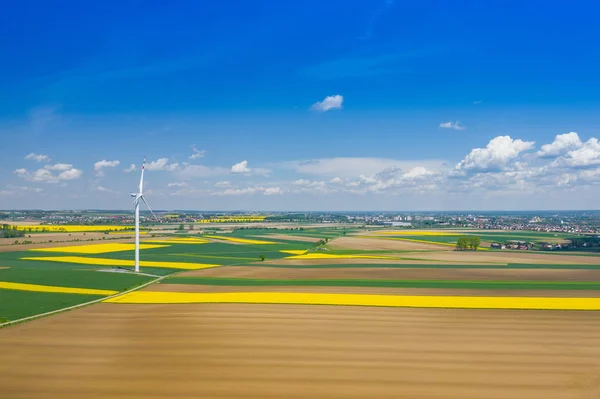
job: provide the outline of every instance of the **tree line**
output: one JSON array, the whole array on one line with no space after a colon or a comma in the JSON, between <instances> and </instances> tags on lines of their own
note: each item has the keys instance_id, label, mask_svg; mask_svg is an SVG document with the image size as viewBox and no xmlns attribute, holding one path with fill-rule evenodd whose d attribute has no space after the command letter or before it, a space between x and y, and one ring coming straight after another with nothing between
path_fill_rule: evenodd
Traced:
<instances>
[{"instance_id":1,"label":"tree line","mask_svg":"<svg viewBox=\"0 0 600 399\"><path fill-rule=\"evenodd\" d=\"M481 243L481 241L479 237L475 236L462 236L458 238L456 245L456 249L459 250L477 250Z\"/></svg>"}]
</instances>

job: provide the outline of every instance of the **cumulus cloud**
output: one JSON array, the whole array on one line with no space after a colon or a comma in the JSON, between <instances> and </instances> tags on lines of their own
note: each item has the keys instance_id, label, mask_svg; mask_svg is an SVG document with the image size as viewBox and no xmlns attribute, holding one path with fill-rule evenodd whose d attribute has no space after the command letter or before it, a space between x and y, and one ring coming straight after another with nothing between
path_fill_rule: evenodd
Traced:
<instances>
[{"instance_id":1,"label":"cumulus cloud","mask_svg":"<svg viewBox=\"0 0 600 399\"><path fill-rule=\"evenodd\" d=\"M112 189L106 188L102 186L98 186L94 188L96 189L95 190L99 192L108 193L114 193L112 194L118 193L118 192Z\"/></svg>"},{"instance_id":2,"label":"cumulus cloud","mask_svg":"<svg viewBox=\"0 0 600 399\"><path fill-rule=\"evenodd\" d=\"M202 158L205 156L206 151L204 150L199 150L194 146L192 146L192 148L193 154L188 158L192 160Z\"/></svg>"},{"instance_id":3,"label":"cumulus cloud","mask_svg":"<svg viewBox=\"0 0 600 399\"><path fill-rule=\"evenodd\" d=\"M136 165L132 163L128 168L124 169L124 172L129 173L136 171Z\"/></svg>"},{"instance_id":4,"label":"cumulus cloud","mask_svg":"<svg viewBox=\"0 0 600 399\"><path fill-rule=\"evenodd\" d=\"M146 164L145 167L148 171L168 171L172 172L180 169L180 165L177 163L168 164L169 158L159 158L159 159Z\"/></svg>"},{"instance_id":5,"label":"cumulus cloud","mask_svg":"<svg viewBox=\"0 0 600 399\"><path fill-rule=\"evenodd\" d=\"M72 180L80 178L83 172L81 170L74 168L69 164L57 164L55 165L48 165L45 167L31 172L24 168L16 169L13 173L27 181L51 183L58 183L64 181ZM58 174L54 174L53 171L58 171Z\"/></svg>"},{"instance_id":6,"label":"cumulus cloud","mask_svg":"<svg viewBox=\"0 0 600 399\"><path fill-rule=\"evenodd\" d=\"M600 143L597 138L591 138L580 146L580 148L570 151L559 161L571 167L579 168L580 167L590 167L600 165Z\"/></svg>"},{"instance_id":7,"label":"cumulus cloud","mask_svg":"<svg viewBox=\"0 0 600 399\"><path fill-rule=\"evenodd\" d=\"M44 154L40 154L30 153L23 159L28 160L33 160L37 162L48 162L51 160L49 156Z\"/></svg>"},{"instance_id":8,"label":"cumulus cloud","mask_svg":"<svg viewBox=\"0 0 600 399\"><path fill-rule=\"evenodd\" d=\"M104 160L103 160L96 162L94 165L94 170L97 176L100 177L104 176L104 172L103 169L108 168L113 168L119 165L120 161L116 160L112 161Z\"/></svg>"},{"instance_id":9,"label":"cumulus cloud","mask_svg":"<svg viewBox=\"0 0 600 399\"><path fill-rule=\"evenodd\" d=\"M333 109L342 109L343 98L344 99L342 95L333 95L331 96L327 96L324 100L314 103L311 107L312 110L320 112L326 112Z\"/></svg>"},{"instance_id":10,"label":"cumulus cloud","mask_svg":"<svg viewBox=\"0 0 600 399\"><path fill-rule=\"evenodd\" d=\"M236 164L231 167L231 173L238 174L247 174L251 173L251 169L249 168L248 167L248 162L245 160Z\"/></svg>"},{"instance_id":11,"label":"cumulus cloud","mask_svg":"<svg viewBox=\"0 0 600 399\"><path fill-rule=\"evenodd\" d=\"M508 164L508 163L516 158L524 151L534 148L535 142L531 141L524 141L520 139L513 140L509 135L505 136L499 136L491 140L485 148L474 148L461 162L456 165L456 169L464 171L470 170L474 171L497 170L503 170Z\"/></svg>"},{"instance_id":12,"label":"cumulus cloud","mask_svg":"<svg viewBox=\"0 0 600 399\"><path fill-rule=\"evenodd\" d=\"M173 170L175 176L181 179L201 178L223 175L230 174L230 168L218 167L210 167L203 165L195 165L183 163L178 169Z\"/></svg>"},{"instance_id":13,"label":"cumulus cloud","mask_svg":"<svg viewBox=\"0 0 600 399\"><path fill-rule=\"evenodd\" d=\"M439 127L441 128L459 130L465 130L465 127L460 124L460 121L447 121L449 122L444 122L440 123Z\"/></svg>"},{"instance_id":14,"label":"cumulus cloud","mask_svg":"<svg viewBox=\"0 0 600 399\"><path fill-rule=\"evenodd\" d=\"M212 194L218 196L231 196L248 195L261 194L269 196L283 194L283 191L278 187L274 187L266 188L262 186L255 186L257 187L235 188L228 188L222 191L213 192Z\"/></svg>"},{"instance_id":15,"label":"cumulus cloud","mask_svg":"<svg viewBox=\"0 0 600 399\"><path fill-rule=\"evenodd\" d=\"M281 188L277 187L273 187L271 188L267 188L265 189L263 194L268 196L271 195L279 195L283 194Z\"/></svg>"},{"instance_id":16,"label":"cumulus cloud","mask_svg":"<svg viewBox=\"0 0 600 399\"><path fill-rule=\"evenodd\" d=\"M213 185L216 187L224 188L222 187L230 187L231 185L232 184L228 181L220 181L216 183Z\"/></svg>"},{"instance_id":17,"label":"cumulus cloud","mask_svg":"<svg viewBox=\"0 0 600 399\"><path fill-rule=\"evenodd\" d=\"M568 151L581 147L582 143L577 133L575 132L568 133L557 135L552 143L543 145L537 153L538 157L555 157L563 154Z\"/></svg>"},{"instance_id":18,"label":"cumulus cloud","mask_svg":"<svg viewBox=\"0 0 600 399\"><path fill-rule=\"evenodd\" d=\"M343 182L343 180L341 178L337 177L334 178L329 181L332 184L342 184Z\"/></svg>"}]
</instances>

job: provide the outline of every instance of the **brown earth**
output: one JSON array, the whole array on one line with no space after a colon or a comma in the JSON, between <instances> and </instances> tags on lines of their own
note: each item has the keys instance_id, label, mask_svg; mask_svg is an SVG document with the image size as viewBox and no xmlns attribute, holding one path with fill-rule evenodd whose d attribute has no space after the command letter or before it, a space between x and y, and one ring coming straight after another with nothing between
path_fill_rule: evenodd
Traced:
<instances>
[{"instance_id":1,"label":"brown earth","mask_svg":"<svg viewBox=\"0 0 600 399\"><path fill-rule=\"evenodd\" d=\"M484 262L526 263L531 264L587 264L600 265L600 256L557 255L529 253L525 251L513 252L495 252L479 251L475 252L469 251L452 251L443 253L427 253L411 254L410 256L415 258L444 261Z\"/></svg>"},{"instance_id":2,"label":"brown earth","mask_svg":"<svg viewBox=\"0 0 600 399\"><path fill-rule=\"evenodd\" d=\"M393 240L370 238L348 237L342 237L332 240L327 246L333 249L373 250L398 250L413 251L426 250L453 251L454 247L450 246L434 244L410 242L411 241Z\"/></svg>"},{"instance_id":3,"label":"brown earth","mask_svg":"<svg viewBox=\"0 0 600 399\"><path fill-rule=\"evenodd\" d=\"M12 399L199 398L293 399L304 398L389 398L500 399L513 398L546 399L599 398L600 394L600 319L597 312L374 308L329 306L208 304L204 305L145 305L99 304L0 330L0 398Z\"/></svg>"},{"instance_id":4,"label":"brown earth","mask_svg":"<svg viewBox=\"0 0 600 399\"><path fill-rule=\"evenodd\" d=\"M600 281L600 270L531 269L479 269L475 268L467 269L407 268L368 267L362 268L305 268L299 269L285 268L234 266L225 266L217 268L203 269L180 273L179 276L226 277L268 279L332 279L407 280L483 280L488 281L492 280L543 281L558 281L562 282L575 281Z\"/></svg>"},{"instance_id":5,"label":"brown earth","mask_svg":"<svg viewBox=\"0 0 600 399\"><path fill-rule=\"evenodd\" d=\"M251 237L263 238L263 239L267 238L285 240L293 241L308 242L316 242L320 240L322 240L321 239L317 237L301 236L296 235L276 234L269 234L265 235L256 235Z\"/></svg>"},{"instance_id":6,"label":"brown earth","mask_svg":"<svg viewBox=\"0 0 600 399\"><path fill-rule=\"evenodd\" d=\"M164 292L184 292L188 293L201 292L274 292L344 294L406 295L429 296L478 296L519 297L572 297L595 298L599 296L598 291L590 290L540 290L472 289L449 289L427 288L399 288L377 287L341 287L337 286L327 287L317 286L313 287L303 286L221 286L194 284L177 284L157 283L144 288L143 291Z\"/></svg>"}]
</instances>

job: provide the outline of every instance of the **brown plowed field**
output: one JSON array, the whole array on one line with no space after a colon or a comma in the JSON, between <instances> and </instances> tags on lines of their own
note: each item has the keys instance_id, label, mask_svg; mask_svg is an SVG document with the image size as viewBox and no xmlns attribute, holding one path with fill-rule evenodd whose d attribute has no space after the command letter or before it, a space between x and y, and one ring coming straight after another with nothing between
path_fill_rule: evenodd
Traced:
<instances>
[{"instance_id":1,"label":"brown plowed field","mask_svg":"<svg viewBox=\"0 0 600 399\"><path fill-rule=\"evenodd\" d=\"M316 242L322 239L317 237L303 236L296 235L276 234L267 234L265 235L257 235L251 236L256 238L269 239L267 238L278 240L276 239L293 241L308 242Z\"/></svg>"},{"instance_id":2,"label":"brown plowed field","mask_svg":"<svg viewBox=\"0 0 600 399\"><path fill-rule=\"evenodd\" d=\"M348 268L304 268L300 269L286 268L234 266L225 266L218 268L203 269L180 273L181 276L226 277L272 279L333 279L406 280L489 280L546 281L558 281L562 282L575 281L600 281L600 270L533 269L475 269L407 268L386 268L384 264L382 267Z\"/></svg>"},{"instance_id":3,"label":"brown plowed field","mask_svg":"<svg viewBox=\"0 0 600 399\"><path fill-rule=\"evenodd\" d=\"M145 305L100 304L0 330L0 398L12 399L225 398L269 399L290 398L394 398L495 399L516 398L541 399L600 398L600 319L597 312L549 311L456 310L275 305Z\"/></svg>"}]
</instances>

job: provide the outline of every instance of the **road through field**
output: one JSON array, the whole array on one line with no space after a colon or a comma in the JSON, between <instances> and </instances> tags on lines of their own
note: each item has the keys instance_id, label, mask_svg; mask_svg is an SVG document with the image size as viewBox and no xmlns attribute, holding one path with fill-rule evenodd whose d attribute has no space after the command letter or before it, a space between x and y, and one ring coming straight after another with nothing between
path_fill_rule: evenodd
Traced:
<instances>
[{"instance_id":1,"label":"road through field","mask_svg":"<svg viewBox=\"0 0 600 399\"><path fill-rule=\"evenodd\" d=\"M144 305L100 304L0 330L0 398L19 399L41 397L48 399L99 398L290 398L438 398L459 399L501 398L556 399L600 397L600 319L597 312L462 310L275 305Z\"/></svg>"}]
</instances>

